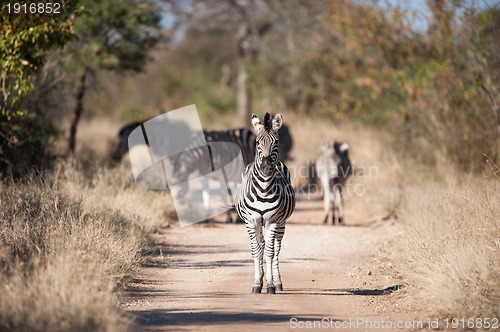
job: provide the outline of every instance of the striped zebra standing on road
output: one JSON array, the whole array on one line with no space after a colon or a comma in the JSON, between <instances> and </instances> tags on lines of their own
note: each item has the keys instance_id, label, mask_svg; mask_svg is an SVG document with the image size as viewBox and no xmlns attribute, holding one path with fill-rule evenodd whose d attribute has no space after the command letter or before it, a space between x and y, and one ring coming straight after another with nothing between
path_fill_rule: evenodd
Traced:
<instances>
[{"instance_id":1,"label":"striped zebra standing on road","mask_svg":"<svg viewBox=\"0 0 500 332\"><path fill-rule=\"evenodd\" d=\"M266 264L266 273L267 293L274 294L276 290L281 291L283 290L279 269L278 258L285 229L285 222L291 215L295 207L295 194L291 184L288 168L279 159L279 140L278 131L284 121L279 113L272 120L270 114L266 113L263 124L254 113L252 117L252 123L257 132L255 161L247 166L243 175L243 180L239 188L237 197L236 208L239 215L245 222L251 241L251 250L254 261L255 275L255 281L252 292L257 293L262 292L264 270L263 269L263 256L265 256ZM263 238L262 229L263 225L265 229L265 235Z\"/></svg>"},{"instance_id":2,"label":"striped zebra standing on road","mask_svg":"<svg viewBox=\"0 0 500 332\"><path fill-rule=\"evenodd\" d=\"M335 224L335 209L338 213L338 224L344 225L343 214L343 203L342 192L348 177L352 174L352 169L348 154L349 147L347 143L341 143L330 141L322 144L320 147L319 155L316 162L316 170L322 185L324 201L324 223L327 223L330 207L332 208L332 224Z\"/></svg>"}]
</instances>

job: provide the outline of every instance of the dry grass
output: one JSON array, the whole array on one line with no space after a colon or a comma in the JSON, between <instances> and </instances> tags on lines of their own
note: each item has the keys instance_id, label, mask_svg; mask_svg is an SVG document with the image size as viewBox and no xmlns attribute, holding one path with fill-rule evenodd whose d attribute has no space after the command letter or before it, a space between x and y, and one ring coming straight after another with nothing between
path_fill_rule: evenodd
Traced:
<instances>
[{"instance_id":1,"label":"dry grass","mask_svg":"<svg viewBox=\"0 0 500 332\"><path fill-rule=\"evenodd\" d=\"M440 180L429 180L424 178L422 182L407 186L406 192L406 203L401 210L401 218L406 227L406 233L402 241L405 246L405 255L406 263L403 267L403 272L410 284L418 290L419 297L432 306L433 314L450 315L454 317L499 317L500 310L500 182L491 178L479 178L465 175L456 171L452 171Z\"/></svg>"},{"instance_id":2,"label":"dry grass","mask_svg":"<svg viewBox=\"0 0 500 332\"><path fill-rule=\"evenodd\" d=\"M0 312L0 330L31 331L123 331L129 322L119 309L117 295L143 261L141 250L146 247L146 234L165 222L170 206L166 203L165 194L142 190L134 185L126 168L98 169L90 178L71 163L60 163L54 172L42 175L34 174L21 183L0 183Z\"/></svg>"}]
</instances>

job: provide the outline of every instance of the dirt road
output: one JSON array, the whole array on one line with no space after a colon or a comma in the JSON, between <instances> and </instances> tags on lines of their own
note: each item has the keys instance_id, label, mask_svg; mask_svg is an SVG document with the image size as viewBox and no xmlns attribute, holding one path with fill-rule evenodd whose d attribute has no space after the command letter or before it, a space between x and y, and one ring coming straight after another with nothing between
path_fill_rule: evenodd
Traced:
<instances>
[{"instance_id":1,"label":"dirt road","mask_svg":"<svg viewBox=\"0 0 500 332\"><path fill-rule=\"evenodd\" d=\"M345 227L326 225L321 224L321 209L322 203L319 199L307 200L299 198L296 211L288 221L280 258L284 291L276 295L260 294L250 294L253 283L253 262L251 258L249 237L243 224L212 223L181 227L176 224L162 230L160 234L152 235L157 245L137 280L132 284L128 298L123 305L137 322L137 331L178 331L190 330L221 331L296 330L300 327L314 327L368 330L380 330L398 322L411 318L399 300L404 289L398 290L402 281L395 277L388 241L393 233L398 231L397 224L379 219L363 220L347 207Z\"/></svg>"}]
</instances>

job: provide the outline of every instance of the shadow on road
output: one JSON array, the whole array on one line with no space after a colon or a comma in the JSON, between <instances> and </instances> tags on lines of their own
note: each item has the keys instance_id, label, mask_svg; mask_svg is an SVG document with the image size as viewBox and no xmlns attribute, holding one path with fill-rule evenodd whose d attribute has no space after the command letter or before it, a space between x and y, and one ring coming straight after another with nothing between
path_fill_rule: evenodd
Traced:
<instances>
[{"instance_id":1,"label":"shadow on road","mask_svg":"<svg viewBox=\"0 0 500 332\"><path fill-rule=\"evenodd\" d=\"M363 296L373 296L388 295L404 287L403 285L396 285L381 289L364 289L354 288L332 289L325 289L321 290L315 289L289 289L280 294L287 295L326 295L333 296L331 295L340 296L352 295Z\"/></svg>"},{"instance_id":2,"label":"shadow on road","mask_svg":"<svg viewBox=\"0 0 500 332\"><path fill-rule=\"evenodd\" d=\"M288 315L268 313L252 313L230 312L197 311L197 309L176 309L172 310L162 310L134 311L130 312L136 317L137 324L144 328L158 326L162 326L162 332L166 326L172 326L172 330L179 330L180 326L187 325L191 326L196 325L202 325L204 326L212 324L222 325L227 324L238 324L253 323L257 324L268 323L284 323L289 324L291 318L295 318L299 321L308 321L317 320L317 317L305 317L298 315Z\"/></svg>"}]
</instances>

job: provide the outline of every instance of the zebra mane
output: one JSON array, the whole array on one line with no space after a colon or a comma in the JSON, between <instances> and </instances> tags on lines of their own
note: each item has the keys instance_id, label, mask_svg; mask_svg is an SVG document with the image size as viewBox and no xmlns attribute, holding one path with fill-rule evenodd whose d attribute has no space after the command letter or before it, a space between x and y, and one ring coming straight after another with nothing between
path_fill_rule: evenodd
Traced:
<instances>
[{"instance_id":1,"label":"zebra mane","mask_svg":"<svg viewBox=\"0 0 500 332\"><path fill-rule=\"evenodd\" d=\"M264 126L266 131L269 131L272 127L272 118L270 114L271 113L266 113L264 120Z\"/></svg>"}]
</instances>

